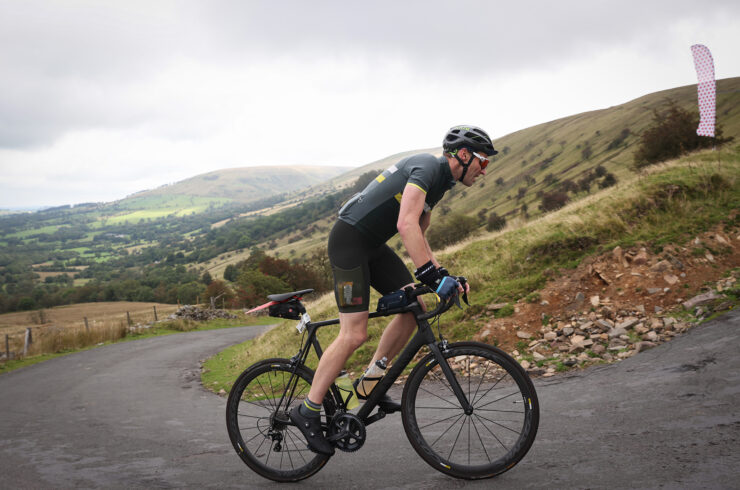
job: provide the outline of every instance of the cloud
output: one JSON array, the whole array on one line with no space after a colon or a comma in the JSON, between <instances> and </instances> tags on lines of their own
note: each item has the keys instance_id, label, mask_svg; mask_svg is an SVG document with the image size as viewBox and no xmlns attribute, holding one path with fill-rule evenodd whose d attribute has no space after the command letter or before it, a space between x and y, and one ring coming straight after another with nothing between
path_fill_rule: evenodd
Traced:
<instances>
[{"instance_id":1,"label":"cloud","mask_svg":"<svg viewBox=\"0 0 740 490\"><path fill-rule=\"evenodd\" d=\"M437 146L445 128L458 123L478 124L496 136L559 117L620 103L649 92L695 82L688 45L704 41L715 54L718 76L735 76L740 68L735 51L740 30L740 3L729 1L690 2L685 0L657 2L588 2L386 1L369 2L311 1L256 2L252 1L108 2L26 0L0 3L0 168L0 196L11 196L11 190L44 182L82 182L67 202L100 199L81 197L86 188L113 199L140 190L219 168L265 164L313 164L358 165L404 150Z\"/></svg>"}]
</instances>

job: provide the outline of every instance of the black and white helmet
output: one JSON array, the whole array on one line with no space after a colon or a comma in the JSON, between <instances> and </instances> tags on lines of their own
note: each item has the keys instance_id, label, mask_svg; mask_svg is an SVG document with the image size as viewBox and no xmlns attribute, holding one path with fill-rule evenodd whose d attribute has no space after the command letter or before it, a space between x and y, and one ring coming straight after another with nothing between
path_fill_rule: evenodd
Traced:
<instances>
[{"instance_id":1,"label":"black and white helmet","mask_svg":"<svg viewBox=\"0 0 740 490\"><path fill-rule=\"evenodd\" d=\"M494 148L491 139L485 131L478 127L465 125L461 125L450 128L445 136L443 143L443 151L453 153L460 148L464 147L470 150L483 152L490 157L498 153Z\"/></svg>"}]
</instances>

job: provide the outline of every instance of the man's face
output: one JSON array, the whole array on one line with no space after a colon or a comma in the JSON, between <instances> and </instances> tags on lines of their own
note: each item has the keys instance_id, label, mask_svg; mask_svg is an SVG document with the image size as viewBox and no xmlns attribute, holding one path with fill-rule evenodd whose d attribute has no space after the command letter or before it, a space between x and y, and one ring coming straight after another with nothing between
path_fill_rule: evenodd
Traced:
<instances>
[{"instance_id":1,"label":"man's face","mask_svg":"<svg viewBox=\"0 0 740 490\"><path fill-rule=\"evenodd\" d=\"M468 155L463 155L467 161L472 155L473 159L469 166L465 176L462 182L464 186L471 187L479 177L485 176L486 172L485 168L488 164L488 156L482 152L472 152L466 149L465 150Z\"/></svg>"}]
</instances>

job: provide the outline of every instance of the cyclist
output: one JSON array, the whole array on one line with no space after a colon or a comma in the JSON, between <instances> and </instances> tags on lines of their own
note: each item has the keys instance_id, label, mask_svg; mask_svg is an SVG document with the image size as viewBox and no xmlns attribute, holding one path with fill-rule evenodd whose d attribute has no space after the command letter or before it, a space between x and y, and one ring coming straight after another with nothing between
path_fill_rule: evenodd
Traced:
<instances>
[{"instance_id":1,"label":"cyclist","mask_svg":"<svg viewBox=\"0 0 740 490\"><path fill-rule=\"evenodd\" d=\"M328 389L352 353L366 341L369 309L369 286L384 295L413 283L413 279L402 260L385 242L398 233L416 269L414 275L417 280L431 287L444 300L464 290L437 261L424 235L430 224L432 208L457 181L470 188L479 176L484 175L490 157L497 153L488 134L476 126L455 126L448 131L443 140L443 155L439 158L429 154L420 154L405 158L384 171L361 192L352 197L340 210L338 218L329 236L328 251L333 270L335 295L339 311L340 333L323 354L316 370L306 401L290 410L290 418L306 437L311 451L323 454L334 454L334 449L321 432L320 417L321 403ZM408 341L416 326L412 312L395 316L383 332L371 364L382 358L393 359ZM379 408L387 413L399 411L401 406L387 395L379 403Z\"/></svg>"}]
</instances>

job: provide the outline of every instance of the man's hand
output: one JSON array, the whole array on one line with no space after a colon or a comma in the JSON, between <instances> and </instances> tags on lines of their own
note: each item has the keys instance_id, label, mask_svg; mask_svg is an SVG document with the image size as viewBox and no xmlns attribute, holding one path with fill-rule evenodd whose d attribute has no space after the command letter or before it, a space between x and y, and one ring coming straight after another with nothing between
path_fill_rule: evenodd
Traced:
<instances>
[{"instance_id":1,"label":"man's hand","mask_svg":"<svg viewBox=\"0 0 740 490\"><path fill-rule=\"evenodd\" d=\"M446 300L455 295L459 293L462 289L460 284L449 276L443 276L435 292L439 296L442 301Z\"/></svg>"},{"instance_id":2,"label":"man's hand","mask_svg":"<svg viewBox=\"0 0 740 490\"><path fill-rule=\"evenodd\" d=\"M465 288L456 280L452 277L444 267L437 267L430 261L415 270L415 275L416 279L428 286L439 295L441 299L445 300L458 293L462 294L468 291L469 286L466 284Z\"/></svg>"}]
</instances>

